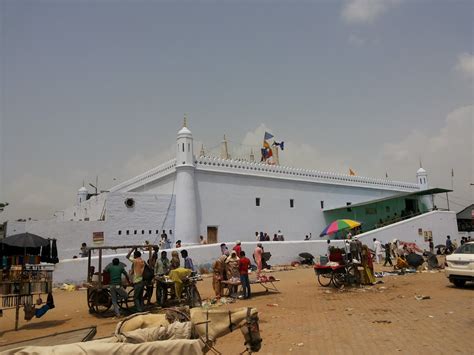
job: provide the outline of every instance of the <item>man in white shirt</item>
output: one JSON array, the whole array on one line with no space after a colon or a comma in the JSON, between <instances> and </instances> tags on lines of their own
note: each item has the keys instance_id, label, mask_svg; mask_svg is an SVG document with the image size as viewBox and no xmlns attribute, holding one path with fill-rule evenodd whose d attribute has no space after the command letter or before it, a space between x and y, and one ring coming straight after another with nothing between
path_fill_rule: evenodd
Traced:
<instances>
[{"instance_id":1,"label":"man in white shirt","mask_svg":"<svg viewBox=\"0 0 474 355\"><path fill-rule=\"evenodd\" d=\"M380 264L381 261L383 256L382 247L381 242L375 238L373 239L374 247L376 262L378 264Z\"/></svg>"}]
</instances>

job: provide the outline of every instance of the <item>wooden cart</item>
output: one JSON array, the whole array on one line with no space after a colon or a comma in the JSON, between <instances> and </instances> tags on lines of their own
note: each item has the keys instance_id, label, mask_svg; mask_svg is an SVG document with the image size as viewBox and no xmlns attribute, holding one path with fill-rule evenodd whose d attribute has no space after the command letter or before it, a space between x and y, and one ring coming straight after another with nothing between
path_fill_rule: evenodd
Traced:
<instances>
[{"instance_id":1,"label":"wooden cart","mask_svg":"<svg viewBox=\"0 0 474 355\"><path fill-rule=\"evenodd\" d=\"M154 247L158 248L158 245L147 244L149 245L132 245L108 246L88 247L87 290L87 301L90 313L101 314L105 313L112 307L112 300L110 290L108 273L104 272L102 259L104 250L112 250L125 249L130 250L135 248L150 252L150 257ZM122 309L130 309L133 304L133 288L128 291L128 299L117 302ZM98 267L97 272L92 265L93 251L98 251Z\"/></svg>"}]
</instances>

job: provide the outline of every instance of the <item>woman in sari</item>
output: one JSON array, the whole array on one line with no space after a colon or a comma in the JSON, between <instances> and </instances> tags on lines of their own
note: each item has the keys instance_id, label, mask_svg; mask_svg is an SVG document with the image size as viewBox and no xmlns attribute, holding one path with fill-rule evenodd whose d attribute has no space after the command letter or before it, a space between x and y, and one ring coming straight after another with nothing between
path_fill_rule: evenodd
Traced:
<instances>
[{"instance_id":1,"label":"woman in sari","mask_svg":"<svg viewBox=\"0 0 474 355\"><path fill-rule=\"evenodd\" d=\"M215 292L216 298L220 299L221 295L221 281L225 279L224 277L225 273L225 262L228 256L229 255L223 254L214 262L212 266L213 272L213 288Z\"/></svg>"},{"instance_id":2,"label":"woman in sari","mask_svg":"<svg viewBox=\"0 0 474 355\"><path fill-rule=\"evenodd\" d=\"M361 262L363 269L361 273L361 280L362 284L374 284L376 280L375 280L373 264L372 257L369 249L367 245L364 244L362 247L361 260L362 258Z\"/></svg>"},{"instance_id":3,"label":"woman in sari","mask_svg":"<svg viewBox=\"0 0 474 355\"><path fill-rule=\"evenodd\" d=\"M225 262L226 266L225 267L228 281L229 280L235 282L239 282L240 280L239 262L240 258L237 255L235 250L232 250L230 254L227 258ZM229 289L229 294L232 298L237 296L237 292L238 286L230 286Z\"/></svg>"}]
</instances>

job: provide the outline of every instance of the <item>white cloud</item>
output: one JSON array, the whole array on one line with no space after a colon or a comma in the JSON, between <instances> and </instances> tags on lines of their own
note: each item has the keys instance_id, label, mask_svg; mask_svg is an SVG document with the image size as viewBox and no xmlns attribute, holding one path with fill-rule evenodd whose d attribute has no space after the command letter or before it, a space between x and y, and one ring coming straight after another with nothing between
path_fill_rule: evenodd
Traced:
<instances>
[{"instance_id":1,"label":"white cloud","mask_svg":"<svg viewBox=\"0 0 474 355\"><path fill-rule=\"evenodd\" d=\"M352 46L360 47L366 44L366 39L358 35L351 33L348 40L349 44L354 45Z\"/></svg>"},{"instance_id":2,"label":"white cloud","mask_svg":"<svg viewBox=\"0 0 474 355\"><path fill-rule=\"evenodd\" d=\"M462 73L468 78L474 78L474 55L472 54L467 53L463 53L458 56L458 58L457 63L455 67L455 69Z\"/></svg>"},{"instance_id":3,"label":"white cloud","mask_svg":"<svg viewBox=\"0 0 474 355\"><path fill-rule=\"evenodd\" d=\"M359 24L372 23L391 8L399 4L402 0L346 0L344 7L343 7L341 15L344 21L351 24Z\"/></svg>"},{"instance_id":4,"label":"white cloud","mask_svg":"<svg viewBox=\"0 0 474 355\"><path fill-rule=\"evenodd\" d=\"M430 186L437 187L451 188L451 171L454 170L454 177L453 182L454 190L452 194L453 202L452 208L460 210L461 205L466 206L473 201L473 194L474 190L470 184L474 182L473 178L474 156L473 146L474 134L473 126L474 110L474 105L469 105L455 110L447 115L444 126L437 132L430 134L429 128L423 131L415 130L407 134L405 138L399 142L386 144L381 155L377 161L390 163L390 172L402 176L411 170L420 158L423 166L429 173Z\"/></svg>"}]
</instances>

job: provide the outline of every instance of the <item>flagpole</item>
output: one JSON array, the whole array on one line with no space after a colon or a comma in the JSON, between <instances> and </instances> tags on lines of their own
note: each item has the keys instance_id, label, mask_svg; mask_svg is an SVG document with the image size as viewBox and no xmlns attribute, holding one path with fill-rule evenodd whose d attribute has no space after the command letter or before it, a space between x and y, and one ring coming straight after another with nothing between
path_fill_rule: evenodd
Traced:
<instances>
[{"instance_id":1,"label":"flagpole","mask_svg":"<svg viewBox=\"0 0 474 355\"><path fill-rule=\"evenodd\" d=\"M454 189L454 171L452 167L451 178L451 185L453 191Z\"/></svg>"}]
</instances>

